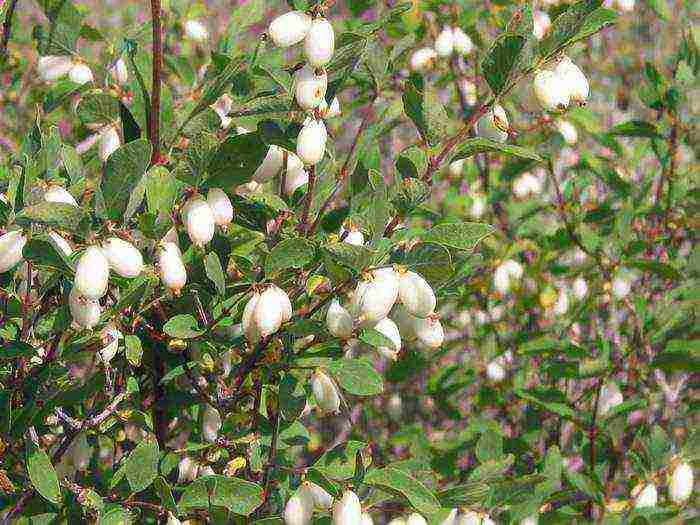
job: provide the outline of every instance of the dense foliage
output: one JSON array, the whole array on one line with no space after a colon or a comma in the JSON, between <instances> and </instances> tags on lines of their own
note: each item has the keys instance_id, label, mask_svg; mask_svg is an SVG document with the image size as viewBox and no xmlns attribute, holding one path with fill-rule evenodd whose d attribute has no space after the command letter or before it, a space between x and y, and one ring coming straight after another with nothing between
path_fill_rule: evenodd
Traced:
<instances>
[{"instance_id":1,"label":"dense foliage","mask_svg":"<svg viewBox=\"0 0 700 525\"><path fill-rule=\"evenodd\" d=\"M691 2L658 0L602 2L429 0L398 2L287 0L188 1L4 0L0 61L0 523L187 523L461 525L499 523L690 523L699 517L693 474L700 456L696 389L700 367L697 314L700 252L697 248L700 55Z\"/></svg>"}]
</instances>

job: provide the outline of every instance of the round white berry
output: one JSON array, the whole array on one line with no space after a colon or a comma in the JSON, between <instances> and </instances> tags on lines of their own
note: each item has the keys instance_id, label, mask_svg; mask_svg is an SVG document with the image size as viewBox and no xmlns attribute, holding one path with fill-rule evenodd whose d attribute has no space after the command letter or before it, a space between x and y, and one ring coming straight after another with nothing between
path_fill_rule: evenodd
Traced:
<instances>
[{"instance_id":1,"label":"round white berry","mask_svg":"<svg viewBox=\"0 0 700 525\"><path fill-rule=\"evenodd\" d=\"M454 46L455 42L454 33L451 27L444 27L436 39L435 44L435 50L438 56L443 57L448 57L452 54L454 50Z\"/></svg>"},{"instance_id":2,"label":"round white berry","mask_svg":"<svg viewBox=\"0 0 700 525\"><path fill-rule=\"evenodd\" d=\"M304 45L304 50L308 63L312 66L318 68L325 66L332 58L335 47L335 40L333 26L324 18L317 18L312 23L305 38Z\"/></svg>"},{"instance_id":3,"label":"round white berry","mask_svg":"<svg viewBox=\"0 0 700 525\"><path fill-rule=\"evenodd\" d=\"M202 247L211 241L215 232L215 217L213 211L205 199L198 195L193 195L183 207L182 214L182 219L191 240L197 247Z\"/></svg>"},{"instance_id":4,"label":"round white berry","mask_svg":"<svg viewBox=\"0 0 700 525\"><path fill-rule=\"evenodd\" d=\"M343 308L338 299L334 299L329 306L326 316L326 323L328 330L334 337L345 338L351 337L353 332L353 321L349 312L344 308Z\"/></svg>"},{"instance_id":5,"label":"round white berry","mask_svg":"<svg viewBox=\"0 0 700 525\"><path fill-rule=\"evenodd\" d=\"M93 300L97 300L104 296L107 290L109 275L109 263L102 249L96 246L92 246L87 248L78 261L75 272L74 285L80 295Z\"/></svg>"},{"instance_id":6,"label":"round white berry","mask_svg":"<svg viewBox=\"0 0 700 525\"><path fill-rule=\"evenodd\" d=\"M546 70L541 70L535 74L533 81L533 90L536 97L541 106L547 111L556 112L562 112L568 107L570 100L570 92L567 84L562 77L552 71Z\"/></svg>"},{"instance_id":7,"label":"round white berry","mask_svg":"<svg viewBox=\"0 0 700 525\"><path fill-rule=\"evenodd\" d=\"M311 381L311 386L315 401L321 415L332 414L338 413L340 409L340 396L333 380L320 370L316 370L312 376Z\"/></svg>"},{"instance_id":8,"label":"round white berry","mask_svg":"<svg viewBox=\"0 0 700 525\"><path fill-rule=\"evenodd\" d=\"M328 83L327 75L325 71L318 70L306 64L295 73L295 98L298 105L304 110L309 111L320 106L325 97Z\"/></svg>"},{"instance_id":9,"label":"round white berry","mask_svg":"<svg viewBox=\"0 0 700 525\"><path fill-rule=\"evenodd\" d=\"M172 242L162 242L158 252L158 262L161 278L165 286L176 294L185 286L187 279L187 273L183 262L181 253L177 245Z\"/></svg>"},{"instance_id":10,"label":"round white berry","mask_svg":"<svg viewBox=\"0 0 700 525\"><path fill-rule=\"evenodd\" d=\"M274 19L270 24L268 30L268 34L276 46L281 47L288 47L296 44L304 40L312 25L312 20L309 15L301 11L290 11Z\"/></svg>"},{"instance_id":11,"label":"round white berry","mask_svg":"<svg viewBox=\"0 0 700 525\"><path fill-rule=\"evenodd\" d=\"M334 505L333 511L332 524L335 525L356 525L360 523L362 514L361 504L356 494L350 490L346 490L343 494L342 498Z\"/></svg>"},{"instance_id":12,"label":"round white berry","mask_svg":"<svg viewBox=\"0 0 700 525\"><path fill-rule=\"evenodd\" d=\"M221 188L211 188L207 194L207 202L213 213L215 224L224 229L226 229L233 219L233 206L227 194Z\"/></svg>"},{"instance_id":13,"label":"round white berry","mask_svg":"<svg viewBox=\"0 0 700 525\"><path fill-rule=\"evenodd\" d=\"M63 203L78 207L78 204L74 197L64 188L56 185L53 185L48 187L44 194L44 200L48 202Z\"/></svg>"},{"instance_id":14,"label":"round white berry","mask_svg":"<svg viewBox=\"0 0 700 525\"><path fill-rule=\"evenodd\" d=\"M111 269L122 277L133 278L141 274L144 264L141 252L134 246L130 243L117 237L111 237L104 242L102 246L103 252L109 263Z\"/></svg>"},{"instance_id":15,"label":"round white berry","mask_svg":"<svg viewBox=\"0 0 700 525\"><path fill-rule=\"evenodd\" d=\"M23 259L22 252L27 240L21 231L17 230L8 232L0 236L0 273L3 273L11 269L19 263Z\"/></svg>"},{"instance_id":16,"label":"round white berry","mask_svg":"<svg viewBox=\"0 0 700 525\"><path fill-rule=\"evenodd\" d=\"M302 127L297 139L296 153L305 165L315 165L323 159L325 152L327 137L327 132L324 121L312 119Z\"/></svg>"}]
</instances>

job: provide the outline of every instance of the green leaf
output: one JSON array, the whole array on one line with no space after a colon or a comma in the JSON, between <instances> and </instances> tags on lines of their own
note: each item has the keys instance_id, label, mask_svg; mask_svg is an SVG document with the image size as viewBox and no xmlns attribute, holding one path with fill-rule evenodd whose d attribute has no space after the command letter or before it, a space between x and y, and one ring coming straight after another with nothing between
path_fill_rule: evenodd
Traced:
<instances>
[{"instance_id":1,"label":"green leaf","mask_svg":"<svg viewBox=\"0 0 700 525\"><path fill-rule=\"evenodd\" d=\"M584 474L567 469L564 470L565 474L569 481L579 490L599 503L603 503L603 494L601 490L591 478Z\"/></svg>"},{"instance_id":2,"label":"green leaf","mask_svg":"<svg viewBox=\"0 0 700 525\"><path fill-rule=\"evenodd\" d=\"M142 440L131 453L126 461L126 477L133 492L136 493L141 492L151 485L158 475L159 447L157 442L154 437L150 436Z\"/></svg>"},{"instance_id":3,"label":"green leaf","mask_svg":"<svg viewBox=\"0 0 700 525\"><path fill-rule=\"evenodd\" d=\"M212 251L206 255L204 262L206 275L214 284L220 296L225 294L225 275L219 258L216 252Z\"/></svg>"},{"instance_id":4,"label":"green leaf","mask_svg":"<svg viewBox=\"0 0 700 525\"><path fill-rule=\"evenodd\" d=\"M177 197L179 184L173 175L164 166L155 166L148 170L146 177L145 191L147 204L149 212L169 214Z\"/></svg>"},{"instance_id":5,"label":"green leaf","mask_svg":"<svg viewBox=\"0 0 700 525\"><path fill-rule=\"evenodd\" d=\"M117 504L108 504L100 514L99 520L97 525L130 525L132 521L131 515L128 510Z\"/></svg>"},{"instance_id":6,"label":"green leaf","mask_svg":"<svg viewBox=\"0 0 700 525\"><path fill-rule=\"evenodd\" d=\"M405 216L409 214L428 199L430 195L430 188L428 184L421 180L416 178L403 178L399 184L398 192L391 201L401 216Z\"/></svg>"},{"instance_id":7,"label":"green leaf","mask_svg":"<svg viewBox=\"0 0 700 525\"><path fill-rule=\"evenodd\" d=\"M419 179L426 171L428 167L428 159L425 150L419 146L415 145L408 147L401 151L395 163L396 169L401 175L403 179Z\"/></svg>"},{"instance_id":8,"label":"green leaf","mask_svg":"<svg viewBox=\"0 0 700 525\"><path fill-rule=\"evenodd\" d=\"M485 500L490 491L489 485L485 483L477 481L472 481L438 492L437 496L441 504L448 507L463 506L472 506Z\"/></svg>"},{"instance_id":9,"label":"green leaf","mask_svg":"<svg viewBox=\"0 0 700 525\"><path fill-rule=\"evenodd\" d=\"M405 256L400 263L419 273L434 287L436 287L448 280L453 276L455 269L450 252L446 247L440 244L426 242L422 242L415 245Z\"/></svg>"},{"instance_id":10,"label":"green leaf","mask_svg":"<svg viewBox=\"0 0 700 525\"><path fill-rule=\"evenodd\" d=\"M554 393L534 390L525 390L519 389L514 392L518 396L534 403L540 407L548 411L559 415L566 419L577 420L577 412L565 402L565 397L558 392L556 393L560 395L551 395Z\"/></svg>"},{"instance_id":11,"label":"green leaf","mask_svg":"<svg viewBox=\"0 0 700 525\"><path fill-rule=\"evenodd\" d=\"M482 63L483 74L487 82L491 88L495 96L499 96L508 86L509 82L515 71L519 66L521 59L521 53L528 39L521 34L503 33L496 39Z\"/></svg>"},{"instance_id":12,"label":"green leaf","mask_svg":"<svg viewBox=\"0 0 700 525\"><path fill-rule=\"evenodd\" d=\"M198 327L198 322L193 316L186 314L181 314L173 317L164 324L163 331L172 337L187 339L197 337L203 333Z\"/></svg>"},{"instance_id":13,"label":"green leaf","mask_svg":"<svg viewBox=\"0 0 700 525\"><path fill-rule=\"evenodd\" d=\"M328 370L344 390L351 394L359 396L366 396L377 395L383 391L383 385L382 378L369 363L355 359L342 359L330 362L327 366Z\"/></svg>"},{"instance_id":14,"label":"green leaf","mask_svg":"<svg viewBox=\"0 0 700 525\"><path fill-rule=\"evenodd\" d=\"M329 478L335 480L341 480L353 478L355 470L355 461L358 452L361 452L368 448L368 444L363 442L351 440L346 443L343 443L326 452L313 464L313 468ZM365 454L365 467L371 463L371 454Z\"/></svg>"},{"instance_id":15,"label":"green leaf","mask_svg":"<svg viewBox=\"0 0 700 525\"><path fill-rule=\"evenodd\" d=\"M692 373L696 373L700 372L700 342L697 340L685 340L675 339L668 342L663 352L657 355L651 363L651 368L659 368L668 373L672 373L680 371L686 371Z\"/></svg>"},{"instance_id":16,"label":"green leaf","mask_svg":"<svg viewBox=\"0 0 700 525\"><path fill-rule=\"evenodd\" d=\"M444 140L448 135L448 130L450 126L449 118L445 109L437 94L434 90L427 88L421 93L413 84L409 84L402 95L406 115L414 122L422 138L429 144L433 146L438 144Z\"/></svg>"},{"instance_id":17,"label":"green leaf","mask_svg":"<svg viewBox=\"0 0 700 525\"><path fill-rule=\"evenodd\" d=\"M479 153L492 152L499 153L503 153L507 155L533 160L539 162L544 162L543 158L531 149L513 145L504 144L483 138L473 138L467 140L461 144L452 159L452 161L471 157Z\"/></svg>"},{"instance_id":18,"label":"green leaf","mask_svg":"<svg viewBox=\"0 0 700 525\"><path fill-rule=\"evenodd\" d=\"M27 357L32 355L35 353L35 349L29 344L17 341L2 343L4 344L0 348L0 360L8 360L15 359L19 357Z\"/></svg>"},{"instance_id":19,"label":"green leaf","mask_svg":"<svg viewBox=\"0 0 700 525\"><path fill-rule=\"evenodd\" d=\"M367 328L362 330L358 337L360 341L364 342L364 343L376 348L383 347L387 347L394 350L394 344L392 340L380 332L371 328Z\"/></svg>"},{"instance_id":20,"label":"green leaf","mask_svg":"<svg viewBox=\"0 0 700 525\"><path fill-rule=\"evenodd\" d=\"M666 0L646 0L646 2L649 6L662 20L667 21L672 19L672 13Z\"/></svg>"},{"instance_id":21,"label":"green leaf","mask_svg":"<svg viewBox=\"0 0 700 525\"><path fill-rule=\"evenodd\" d=\"M153 483L154 488L156 491L161 502L166 509L174 514L178 514L178 509L173 496L172 490L169 483L167 481L163 476L157 476Z\"/></svg>"},{"instance_id":22,"label":"green leaf","mask_svg":"<svg viewBox=\"0 0 700 525\"><path fill-rule=\"evenodd\" d=\"M139 139L122 146L113 153L106 162L101 182L101 193L107 217L116 221L122 221L132 195L143 179L150 162L152 150L151 144L145 139Z\"/></svg>"},{"instance_id":23,"label":"green leaf","mask_svg":"<svg viewBox=\"0 0 700 525\"><path fill-rule=\"evenodd\" d=\"M267 155L268 147L257 133L249 133L229 137L220 145L208 166L209 177L206 181L207 187L229 187L244 184L252 180L253 175Z\"/></svg>"},{"instance_id":24,"label":"green leaf","mask_svg":"<svg viewBox=\"0 0 700 525\"><path fill-rule=\"evenodd\" d=\"M141 137L141 130L130 110L121 102L119 103L120 115L125 143L128 143L138 139Z\"/></svg>"},{"instance_id":25,"label":"green leaf","mask_svg":"<svg viewBox=\"0 0 700 525\"><path fill-rule=\"evenodd\" d=\"M279 398L281 414L286 421L295 421L301 414L306 405L306 395L303 382L293 372L286 372L280 382L279 389Z\"/></svg>"},{"instance_id":26,"label":"green leaf","mask_svg":"<svg viewBox=\"0 0 700 525\"><path fill-rule=\"evenodd\" d=\"M301 268L313 261L315 254L315 248L312 243L302 238L290 238L281 241L274 247L266 258L265 267L265 275L270 276L282 270L290 268Z\"/></svg>"},{"instance_id":27,"label":"green leaf","mask_svg":"<svg viewBox=\"0 0 700 525\"><path fill-rule=\"evenodd\" d=\"M83 209L66 203L56 202L45 202L22 209L17 215L15 220L18 225L28 227L34 224L41 224L52 228L65 230L77 234L86 231L89 226L89 217Z\"/></svg>"},{"instance_id":28,"label":"green leaf","mask_svg":"<svg viewBox=\"0 0 700 525\"><path fill-rule=\"evenodd\" d=\"M373 486L378 486L400 494L405 497L412 506L418 511L427 514L437 513L440 509L440 504L432 492L428 490L426 486L408 474L395 468L387 467L379 470L372 470L368 472L364 479L364 483Z\"/></svg>"},{"instance_id":29,"label":"green leaf","mask_svg":"<svg viewBox=\"0 0 700 525\"><path fill-rule=\"evenodd\" d=\"M139 367L141 364L143 352L142 345L140 340L138 336L130 334L125 336L125 354L128 361L132 366Z\"/></svg>"},{"instance_id":30,"label":"green leaf","mask_svg":"<svg viewBox=\"0 0 700 525\"><path fill-rule=\"evenodd\" d=\"M424 241L438 244L460 250L472 251L483 239L492 234L495 230L492 226L480 223L463 222L459 223L447 223L439 224L435 226L424 235Z\"/></svg>"},{"instance_id":31,"label":"green leaf","mask_svg":"<svg viewBox=\"0 0 700 525\"><path fill-rule=\"evenodd\" d=\"M476 456L480 463L484 463L490 461L497 461L503 459L503 439L501 435L491 429L487 429L487 431L482 434L477 444L475 452Z\"/></svg>"},{"instance_id":32,"label":"green leaf","mask_svg":"<svg viewBox=\"0 0 700 525\"><path fill-rule=\"evenodd\" d=\"M55 244L53 240L47 235L41 236L31 238L26 244L23 249L23 256L26 261L30 261L36 266L60 271L69 274L72 272L71 262Z\"/></svg>"},{"instance_id":33,"label":"green leaf","mask_svg":"<svg viewBox=\"0 0 700 525\"><path fill-rule=\"evenodd\" d=\"M351 269L358 273L363 271L371 263L373 252L369 249L363 246L357 246L342 242L332 242L324 245L322 248L333 262Z\"/></svg>"},{"instance_id":34,"label":"green leaf","mask_svg":"<svg viewBox=\"0 0 700 525\"><path fill-rule=\"evenodd\" d=\"M614 126L608 133L609 135L618 136L652 138L659 138L661 137L655 125L645 121L633 120Z\"/></svg>"},{"instance_id":35,"label":"green leaf","mask_svg":"<svg viewBox=\"0 0 700 525\"><path fill-rule=\"evenodd\" d=\"M614 11L600 7L603 0L583 0L571 6L554 20L549 32L540 43L539 48L540 55L547 60L560 51L578 41L598 32L603 28L616 22L618 16Z\"/></svg>"},{"instance_id":36,"label":"green leaf","mask_svg":"<svg viewBox=\"0 0 700 525\"><path fill-rule=\"evenodd\" d=\"M41 55L65 55L76 50L76 44L79 37L82 25L83 14L70 2L63 0L38 0L38 3L49 20L50 24L50 28L43 33L41 40Z\"/></svg>"},{"instance_id":37,"label":"green leaf","mask_svg":"<svg viewBox=\"0 0 700 525\"><path fill-rule=\"evenodd\" d=\"M120 101L116 98L106 93L91 93L86 95L81 99L77 109L78 118L85 124L99 124L104 125L105 122L112 122L117 121L120 117Z\"/></svg>"},{"instance_id":38,"label":"green leaf","mask_svg":"<svg viewBox=\"0 0 700 525\"><path fill-rule=\"evenodd\" d=\"M81 159L75 148L69 145L62 145L60 154L63 165L70 179L71 183L75 183L79 181L82 176L83 170L83 164Z\"/></svg>"},{"instance_id":39,"label":"green leaf","mask_svg":"<svg viewBox=\"0 0 700 525\"><path fill-rule=\"evenodd\" d=\"M32 484L37 491L43 498L52 503L60 506L62 502L61 492L58 477L49 457L45 451L36 447L32 441L28 440L26 459L28 475Z\"/></svg>"},{"instance_id":40,"label":"green leaf","mask_svg":"<svg viewBox=\"0 0 700 525\"><path fill-rule=\"evenodd\" d=\"M246 516L251 514L263 501L263 491L259 485L237 478L230 478L218 475L197 479L186 488L179 502L179 507L183 512L192 509L209 509L210 501L212 506L224 507L236 514Z\"/></svg>"}]
</instances>

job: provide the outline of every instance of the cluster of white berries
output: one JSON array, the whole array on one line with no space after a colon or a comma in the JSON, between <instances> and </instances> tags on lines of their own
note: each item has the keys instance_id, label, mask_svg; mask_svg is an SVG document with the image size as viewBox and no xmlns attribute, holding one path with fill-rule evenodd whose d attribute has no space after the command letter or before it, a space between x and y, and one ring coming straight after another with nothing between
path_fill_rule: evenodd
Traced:
<instances>
[{"instance_id":1,"label":"cluster of white berries","mask_svg":"<svg viewBox=\"0 0 700 525\"><path fill-rule=\"evenodd\" d=\"M81 85L94 80L93 73L89 66L80 60L64 55L52 55L48 56L43 56L39 58L37 66L38 75L42 81L47 82L55 81L67 75L70 81Z\"/></svg>"},{"instance_id":2,"label":"cluster of white berries","mask_svg":"<svg viewBox=\"0 0 700 525\"><path fill-rule=\"evenodd\" d=\"M233 205L224 191L218 188L212 188L208 191L206 199L198 194L192 195L183 206L181 212L181 218L190 239L195 246L202 248L212 240L217 226L226 231L233 218ZM160 243L157 253L158 263L163 284L173 293L178 294L185 285L187 280L187 273L177 241L175 230L171 230Z\"/></svg>"},{"instance_id":3,"label":"cluster of white berries","mask_svg":"<svg viewBox=\"0 0 700 525\"><path fill-rule=\"evenodd\" d=\"M83 253L78 261L75 273L74 284L69 296L69 307L75 323L80 327L91 329L98 323L101 313L100 299L107 293L110 270L125 278L133 278L141 274L144 264L142 254L133 244L117 237L110 237L100 246L90 246Z\"/></svg>"},{"instance_id":4,"label":"cluster of white berries","mask_svg":"<svg viewBox=\"0 0 700 525\"><path fill-rule=\"evenodd\" d=\"M273 284L269 284L262 292L255 290L245 307L242 316L242 327L245 335L249 342L256 343L261 339L277 332L282 324L290 320L293 314L292 304L286 292Z\"/></svg>"},{"instance_id":5,"label":"cluster of white berries","mask_svg":"<svg viewBox=\"0 0 700 525\"><path fill-rule=\"evenodd\" d=\"M306 119L297 138L296 156L305 165L315 165L324 158L328 134L323 119L330 118L340 113L339 101L335 97L329 106L325 100L328 83L327 73L323 68L331 61L335 48L335 38L333 28L329 21L320 15L314 18L302 11L290 11L274 19L269 25L268 34L276 46L286 48L304 41L304 53L307 63L295 73L295 98L297 103L304 111L312 112ZM279 168L274 170L275 174Z\"/></svg>"},{"instance_id":6,"label":"cluster of white berries","mask_svg":"<svg viewBox=\"0 0 700 525\"><path fill-rule=\"evenodd\" d=\"M394 360L401 348L402 339L408 342L417 342L424 348L435 349L441 346L444 340L444 330L435 311L437 300L430 284L419 274L401 267L396 266L377 269L364 275L357 285L346 308L337 299L332 302L327 311L326 321L329 332L333 335L345 339L351 339L356 328L373 328L384 335L393 343L392 347L379 347L379 353Z\"/></svg>"},{"instance_id":7,"label":"cluster of white berries","mask_svg":"<svg viewBox=\"0 0 700 525\"><path fill-rule=\"evenodd\" d=\"M359 498L352 490L346 490L340 499L334 502L333 497L324 489L313 482L305 481L288 500L285 506L283 517L285 525L306 525L310 524L315 511L323 512L332 511L332 525L373 525L373 520L369 514L363 512Z\"/></svg>"},{"instance_id":8,"label":"cluster of white berries","mask_svg":"<svg viewBox=\"0 0 700 525\"><path fill-rule=\"evenodd\" d=\"M674 458L671 463L672 468L668 477L668 495L671 501L677 505L681 505L685 504L693 493L694 485L694 474L691 465L687 462ZM631 495L634 501L634 508L639 509L653 507L657 506L658 500L658 489L653 481L638 483L632 490Z\"/></svg>"},{"instance_id":9,"label":"cluster of white berries","mask_svg":"<svg viewBox=\"0 0 700 525\"><path fill-rule=\"evenodd\" d=\"M206 199L198 194L192 195L183 206L181 213L182 221L193 244L202 248L212 240L217 226L226 231L233 218L233 206L227 194L219 188L211 188L207 194Z\"/></svg>"},{"instance_id":10,"label":"cluster of white berries","mask_svg":"<svg viewBox=\"0 0 700 525\"><path fill-rule=\"evenodd\" d=\"M445 26L436 39L433 47L425 47L417 49L410 58L410 67L413 71L420 72L425 72L433 68L437 57L448 58L454 53L461 55L467 55L471 53L474 47L471 39L461 28L457 27Z\"/></svg>"},{"instance_id":11,"label":"cluster of white berries","mask_svg":"<svg viewBox=\"0 0 700 525\"><path fill-rule=\"evenodd\" d=\"M536 98L544 110L552 112L564 112L572 101L581 105L585 104L589 94L589 84L585 75L577 65L567 56L563 56L553 69L541 69L535 75L533 81L533 90Z\"/></svg>"}]
</instances>

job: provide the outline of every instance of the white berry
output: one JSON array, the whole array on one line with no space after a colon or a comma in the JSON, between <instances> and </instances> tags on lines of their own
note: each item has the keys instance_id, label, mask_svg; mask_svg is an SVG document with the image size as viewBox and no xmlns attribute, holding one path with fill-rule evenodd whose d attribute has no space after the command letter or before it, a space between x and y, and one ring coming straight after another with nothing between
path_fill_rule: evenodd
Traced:
<instances>
[{"instance_id":1,"label":"white berry","mask_svg":"<svg viewBox=\"0 0 700 525\"><path fill-rule=\"evenodd\" d=\"M87 248L79 260L77 265L75 274L74 285L80 295L93 300L97 300L104 296L107 290L109 275L109 263L103 252L99 247L93 246Z\"/></svg>"},{"instance_id":2,"label":"white berry","mask_svg":"<svg viewBox=\"0 0 700 525\"><path fill-rule=\"evenodd\" d=\"M324 122L320 120L311 119L308 123L305 124L298 135L297 142L296 153L305 165L315 165L323 159L325 152L327 137L327 131Z\"/></svg>"},{"instance_id":3,"label":"white berry","mask_svg":"<svg viewBox=\"0 0 700 525\"><path fill-rule=\"evenodd\" d=\"M17 230L8 232L1 236L0 237L0 273L3 273L11 269L19 263L22 259L22 251L27 241L22 232Z\"/></svg>"},{"instance_id":4,"label":"white berry","mask_svg":"<svg viewBox=\"0 0 700 525\"><path fill-rule=\"evenodd\" d=\"M332 414L338 413L340 409L340 396L333 380L320 370L316 370L311 379L311 385L313 394L318 408L321 415Z\"/></svg>"},{"instance_id":5,"label":"white berry","mask_svg":"<svg viewBox=\"0 0 700 525\"><path fill-rule=\"evenodd\" d=\"M328 83L327 75L325 71L319 71L309 65L305 65L295 73L295 98L298 105L304 110L309 111L320 106L325 97Z\"/></svg>"},{"instance_id":6,"label":"white berry","mask_svg":"<svg viewBox=\"0 0 700 525\"><path fill-rule=\"evenodd\" d=\"M176 244L172 242L163 242L158 253L158 262L161 278L165 286L178 295L180 291L185 285L187 280L187 273L182 258L180 250Z\"/></svg>"},{"instance_id":7,"label":"white berry","mask_svg":"<svg viewBox=\"0 0 700 525\"><path fill-rule=\"evenodd\" d=\"M356 525L360 523L362 514L361 504L356 494L350 490L346 490L343 495L341 500L336 503L333 510L332 525Z\"/></svg>"},{"instance_id":8,"label":"white berry","mask_svg":"<svg viewBox=\"0 0 700 525\"><path fill-rule=\"evenodd\" d=\"M288 47L296 44L304 40L310 29L313 21L309 15L301 11L290 11L274 19L271 23L268 29L268 34L276 46L281 47Z\"/></svg>"},{"instance_id":9,"label":"white berry","mask_svg":"<svg viewBox=\"0 0 700 525\"><path fill-rule=\"evenodd\" d=\"M335 47L335 40L333 26L324 18L316 18L312 23L305 38L304 45L304 50L308 63L312 66L318 68L325 66L332 58Z\"/></svg>"},{"instance_id":10,"label":"white berry","mask_svg":"<svg viewBox=\"0 0 700 525\"><path fill-rule=\"evenodd\" d=\"M219 188L213 188L208 191L207 198L207 202L213 213L215 224L225 230L232 221L233 217L233 207L229 198L225 192Z\"/></svg>"},{"instance_id":11,"label":"white berry","mask_svg":"<svg viewBox=\"0 0 700 525\"><path fill-rule=\"evenodd\" d=\"M202 247L211 241L215 232L215 218L212 210L206 200L199 195L195 195L189 199L183 207L182 214L182 219L191 240L197 247Z\"/></svg>"},{"instance_id":12,"label":"white berry","mask_svg":"<svg viewBox=\"0 0 700 525\"><path fill-rule=\"evenodd\" d=\"M141 274L144 264L141 252L133 245L129 242L116 237L111 237L104 242L102 246L103 252L109 263L111 269L122 277L133 278Z\"/></svg>"}]
</instances>

